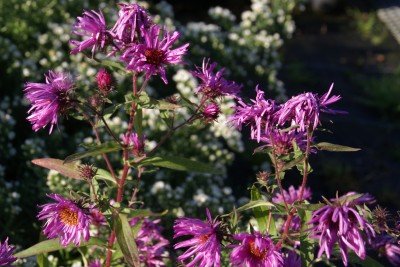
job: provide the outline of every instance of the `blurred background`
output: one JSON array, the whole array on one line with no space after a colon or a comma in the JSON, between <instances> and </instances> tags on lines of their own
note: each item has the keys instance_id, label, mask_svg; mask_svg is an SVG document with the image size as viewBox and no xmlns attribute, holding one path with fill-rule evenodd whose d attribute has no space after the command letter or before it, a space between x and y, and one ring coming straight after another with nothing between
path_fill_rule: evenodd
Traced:
<instances>
[{"instance_id":1,"label":"blurred background","mask_svg":"<svg viewBox=\"0 0 400 267\"><path fill-rule=\"evenodd\" d=\"M361 148L359 152L349 153L319 152L310 159L314 170L309 179L314 201L319 201L323 195L329 198L349 191L368 192L376 197L381 206L387 207L394 215L400 207L398 195L400 187L400 44L395 29L400 26L400 1L344 0L285 0L187 1L140 1L148 8L156 21L182 33L182 42L191 42L187 63L200 65L203 57L209 57L227 70L230 79L244 84L243 97L255 97L254 87L258 84L266 91L266 96L281 101L297 94L309 91L324 94L334 82L334 93L344 97L334 108L349 111L348 115L324 117L324 126L332 132L317 132L317 140ZM46 157L63 158L76 152L79 144L93 142L90 130L84 122L64 119L50 137L46 130L34 133L26 119L28 104L23 98L24 81L44 82L43 76L49 69L70 71L76 76L80 88L90 91L94 83L93 77L99 69L81 55L68 55L71 26L84 9L101 9L112 26L118 12L114 1L50 0L0 0L0 230L0 240L9 235L12 243L24 248L38 241L41 224L35 219L38 204L46 203L45 194L51 192L66 193L64 188L75 189L85 185L32 165L31 159ZM271 168L267 158L251 154L257 144L249 139L248 130L239 132L223 123L232 111L233 99L224 101L224 116L210 128L198 125L193 129L178 132L173 142L166 144L163 153L176 153L211 163L223 169L223 174L217 177L188 173L173 174L166 171L146 174L142 187L142 198L151 207L170 210L170 221L177 215L203 216L205 207L212 207L213 212L221 213L245 202L249 194L246 187L254 182L256 173ZM171 85L169 89L156 90L162 85L158 80L150 84L150 92L157 97L164 97L177 91L189 96L196 86L196 81L187 70L178 67L168 72ZM150 142L159 139L166 126L154 123L160 114L148 113L148 135ZM122 121L125 115L121 112L112 118L113 130L122 133L125 126ZM285 180L285 186L301 184L300 177L294 171ZM114 97L123 97L124 77L117 77L119 88Z\"/></svg>"}]
</instances>

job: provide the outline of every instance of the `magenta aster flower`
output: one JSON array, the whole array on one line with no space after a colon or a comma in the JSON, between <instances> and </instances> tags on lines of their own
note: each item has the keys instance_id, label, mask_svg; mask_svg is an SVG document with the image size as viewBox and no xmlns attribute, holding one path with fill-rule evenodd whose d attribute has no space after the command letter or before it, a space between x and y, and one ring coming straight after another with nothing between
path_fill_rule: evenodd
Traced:
<instances>
[{"instance_id":1,"label":"magenta aster flower","mask_svg":"<svg viewBox=\"0 0 400 267\"><path fill-rule=\"evenodd\" d=\"M362 259L366 258L365 242L363 238L362 231L367 235L368 239L375 235L375 231L370 223L360 215L355 206L350 203L341 203L338 198L332 205L327 205L313 212L313 219L306 224L313 225L309 230L315 237L319 238L319 242L320 248L318 253L318 257L321 257L324 252L329 259L330 257L335 243L338 243L344 265L347 266L348 262L348 249L352 250Z\"/></svg>"},{"instance_id":2,"label":"magenta aster flower","mask_svg":"<svg viewBox=\"0 0 400 267\"><path fill-rule=\"evenodd\" d=\"M136 240L139 252L140 261L149 267L159 267L166 266L163 261L166 257L166 247L170 242L161 235L162 229L158 224L161 221L159 220L152 221L147 219L144 219L141 227L137 235ZM142 220L137 218L135 218L129 221L132 226Z\"/></svg>"},{"instance_id":3,"label":"magenta aster flower","mask_svg":"<svg viewBox=\"0 0 400 267\"><path fill-rule=\"evenodd\" d=\"M18 259L12 254L15 249L15 247L11 246L8 245L8 239L7 237L3 243L0 242L0 266L8 267L12 267L15 265L10 265Z\"/></svg>"},{"instance_id":4,"label":"magenta aster flower","mask_svg":"<svg viewBox=\"0 0 400 267\"><path fill-rule=\"evenodd\" d=\"M218 117L221 112L220 108L219 107L216 103L209 103L211 104L207 104L203 109L202 113L202 117L208 122L217 120Z\"/></svg>"},{"instance_id":5,"label":"magenta aster flower","mask_svg":"<svg viewBox=\"0 0 400 267\"><path fill-rule=\"evenodd\" d=\"M46 220L43 231L46 236L50 239L58 237L61 245L65 247L72 243L76 246L79 246L82 237L84 241L88 241L90 237L89 232L89 226L91 222L91 216L88 210L87 210L77 203L71 200L66 199L57 194L50 194L48 197L57 201L56 203L46 204L39 206L42 209L37 216L39 220Z\"/></svg>"},{"instance_id":6,"label":"magenta aster flower","mask_svg":"<svg viewBox=\"0 0 400 267\"><path fill-rule=\"evenodd\" d=\"M118 5L122 7L118 14L119 17L116 23L111 30L119 40L126 44L135 43L137 39L136 40L135 34L140 35L142 29L148 29L152 23L151 19L146 10L140 6L136 4L129 4L119 3Z\"/></svg>"},{"instance_id":7,"label":"magenta aster flower","mask_svg":"<svg viewBox=\"0 0 400 267\"><path fill-rule=\"evenodd\" d=\"M269 148L274 148L276 155L280 156L281 155L287 155L294 151L293 143L294 141L301 151L305 151L307 146L307 140L306 133L302 132L296 133L295 131L283 132L277 129L270 129L268 134L261 133L260 140L265 145L256 148L255 151L264 149ZM316 152L315 149L311 149L312 152Z\"/></svg>"},{"instance_id":8,"label":"magenta aster flower","mask_svg":"<svg viewBox=\"0 0 400 267\"><path fill-rule=\"evenodd\" d=\"M92 10L93 11L84 11L83 16L77 18L77 23L73 25L74 29L73 28L72 33L82 37L85 39L82 41L71 40L70 42L75 48L71 50L71 54L75 54L84 50L91 47L92 59L94 56L95 50L102 50L108 45L112 43L112 36L107 30L104 17L101 11L97 12Z\"/></svg>"},{"instance_id":9,"label":"magenta aster flower","mask_svg":"<svg viewBox=\"0 0 400 267\"><path fill-rule=\"evenodd\" d=\"M267 237L256 231L254 234L243 233L231 236L236 240L240 241L242 243L238 245L234 244L230 246L234 248L233 249L230 256L230 261L233 266L242 267L283 267L283 259L278 247L275 246L270 238Z\"/></svg>"},{"instance_id":10,"label":"magenta aster flower","mask_svg":"<svg viewBox=\"0 0 400 267\"><path fill-rule=\"evenodd\" d=\"M90 267L101 267L101 263L99 259L97 259L92 261L87 265Z\"/></svg>"},{"instance_id":11,"label":"magenta aster flower","mask_svg":"<svg viewBox=\"0 0 400 267\"><path fill-rule=\"evenodd\" d=\"M378 250L380 256L386 256L386 257L393 266L399 266L400 264L400 248L397 243L395 239L392 236L388 235L381 235L373 240L372 245L374 249Z\"/></svg>"},{"instance_id":12,"label":"magenta aster flower","mask_svg":"<svg viewBox=\"0 0 400 267\"><path fill-rule=\"evenodd\" d=\"M54 125L57 125L58 115L65 113L67 109L71 107L69 96L70 91L73 89L74 84L69 74L65 74L61 72L57 73L50 70L47 76L46 74L46 84L27 82L24 90L26 98L31 102L32 106L29 110L27 119L31 122L33 130L37 131L41 128L43 128L50 124L50 128L49 133L51 133Z\"/></svg>"},{"instance_id":13,"label":"magenta aster flower","mask_svg":"<svg viewBox=\"0 0 400 267\"><path fill-rule=\"evenodd\" d=\"M144 40L143 42L133 46L126 51L121 58L128 63L127 69L137 72L146 71L146 79L149 79L151 75L156 75L158 72L166 85L168 83L165 72L164 65L171 64L178 64L182 63L182 57L187 51L189 44L186 44L172 50L169 48L176 42L180 36L180 33L176 32L171 33L167 32L166 28L163 29L162 34L161 41L159 40L160 32L160 26L156 25L152 25L149 30L142 30Z\"/></svg>"},{"instance_id":14,"label":"magenta aster flower","mask_svg":"<svg viewBox=\"0 0 400 267\"><path fill-rule=\"evenodd\" d=\"M255 89L257 94L255 100L251 100L252 104L248 105L244 103L241 99L238 102L240 106L232 107L236 110L229 120L230 122L234 122L241 131L241 129L243 124L250 125L251 127L251 138L257 140L257 142L260 142L262 134L268 136L271 131L272 127L276 125L277 122L276 117L276 113L279 111L280 107L276 105L274 100L269 99L265 100L263 91L258 89L258 85Z\"/></svg>"},{"instance_id":15,"label":"magenta aster flower","mask_svg":"<svg viewBox=\"0 0 400 267\"><path fill-rule=\"evenodd\" d=\"M132 132L129 136L127 132L124 136L123 134L122 138L121 138L125 145L126 144L130 149L131 153L135 155L135 156L139 156L143 154L144 150L144 147L145 137L143 134L141 140L136 132Z\"/></svg>"},{"instance_id":16,"label":"magenta aster flower","mask_svg":"<svg viewBox=\"0 0 400 267\"><path fill-rule=\"evenodd\" d=\"M293 251L289 251L283 254L284 256L284 263L283 267L301 267L301 259L299 255L298 256L295 250L291 250Z\"/></svg>"},{"instance_id":17,"label":"magenta aster flower","mask_svg":"<svg viewBox=\"0 0 400 267\"><path fill-rule=\"evenodd\" d=\"M243 85L239 85L232 81L227 80L223 77L224 75L224 69L221 69L214 74L214 70L217 65L216 61L210 65L210 59L203 58L203 63L201 68L196 66L197 71L192 71L191 73L202 81L196 90L196 94L200 92L209 98L212 99L223 96L224 95L228 95L236 97L240 91Z\"/></svg>"},{"instance_id":18,"label":"magenta aster flower","mask_svg":"<svg viewBox=\"0 0 400 267\"><path fill-rule=\"evenodd\" d=\"M301 186L298 187L298 189L295 189L293 185L291 185L288 190L283 190L283 195L279 192L276 193L275 197L271 198L274 203L283 203L283 196L284 196L287 203L288 204L292 204L297 201L299 200L301 190ZM312 194L310 188L306 187L304 190L303 195L303 200L307 199L311 199Z\"/></svg>"},{"instance_id":19,"label":"magenta aster flower","mask_svg":"<svg viewBox=\"0 0 400 267\"><path fill-rule=\"evenodd\" d=\"M328 92L319 98L317 94L309 93L305 93L295 96L290 99L284 104L279 112L278 124L284 125L289 122L292 125L298 125L300 131L304 131L307 129L315 129L320 123L320 112L328 113L333 114L345 114L346 112L337 110L329 109L327 106L340 100L342 98L339 96L333 96L329 98L329 96L333 88L333 83Z\"/></svg>"},{"instance_id":20,"label":"magenta aster flower","mask_svg":"<svg viewBox=\"0 0 400 267\"><path fill-rule=\"evenodd\" d=\"M198 219L182 218L175 221L174 230L174 238L189 235L193 237L188 240L180 242L174 245L175 249L186 247L190 247L187 251L177 258L182 261L190 260L192 261L184 266L191 267L197 266L200 267L220 267L220 243L222 239L219 228L219 222L214 221L213 222L209 211L207 208L207 221L205 222Z\"/></svg>"}]
</instances>

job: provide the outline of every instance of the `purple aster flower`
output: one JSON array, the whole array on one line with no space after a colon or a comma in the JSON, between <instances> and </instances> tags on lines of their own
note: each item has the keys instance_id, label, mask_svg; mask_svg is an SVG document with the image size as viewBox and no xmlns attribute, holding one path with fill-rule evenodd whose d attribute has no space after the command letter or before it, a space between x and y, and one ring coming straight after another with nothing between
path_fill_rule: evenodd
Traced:
<instances>
[{"instance_id":1,"label":"purple aster flower","mask_svg":"<svg viewBox=\"0 0 400 267\"><path fill-rule=\"evenodd\" d=\"M92 10L93 11L84 11L83 16L77 18L77 23L73 25L74 29L73 28L72 33L82 37L85 39L82 41L71 40L70 42L75 48L71 50L71 54L75 54L84 50L91 47L92 59L94 56L95 50L102 50L108 45L112 43L112 36L107 30L104 17L101 11L97 12Z\"/></svg>"},{"instance_id":2,"label":"purple aster flower","mask_svg":"<svg viewBox=\"0 0 400 267\"><path fill-rule=\"evenodd\" d=\"M376 199L370 194L369 193L361 194L357 192L348 192L348 193L340 197L339 200L340 202L344 202L347 204L345 205L353 206L357 205L361 206L365 204L370 205L374 204L376 201ZM332 199L330 200L334 201L337 199Z\"/></svg>"},{"instance_id":3,"label":"purple aster flower","mask_svg":"<svg viewBox=\"0 0 400 267\"><path fill-rule=\"evenodd\" d=\"M365 244L361 230L366 234L368 239L375 235L375 232L371 224L364 218L360 215L353 203L341 203L338 198L332 205L327 205L313 212L313 219L306 224L313 225L309 230L315 237L319 238L319 242L320 248L318 253L318 257L321 257L324 252L328 258L330 258L334 245L337 241L344 265L347 266L348 262L348 249L353 250L361 259L365 259L366 255Z\"/></svg>"},{"instance_id":4,"label":"purple aster flower","mask_svg":"<svg viewBox=\"0 0 400 267\"><path fill-rule=\"evenodd\" d=\"M231 236L236 240L240 241L242 244L234 244L229 247L234 247L230 255L230 261L232 264L232 266L243 267L283 267L283 260L282 256L280 252L280 248L275 246L270 238L267 237L256 231L254 234L243 233Z\"/></svg>"},{"instance_id":5,"label":"purple aster flower","mask_svg":"<svg viewBox=\"0 0 400 267\"><path fill-rule=\"evenodd\" d=\"M163 229L157 224L161 221L159 220L152 221L147 219L142 220L135 218L129 221L132 226L141 221L143 222L136 238L136 241L138 248L140 260L141 262L145 263L145 266L152 267L159 267L166 266L163 261L166 257L166 247L170 242L164 238L161 233Z\"/></svg>"},{"instance_id":6,"label":"purple aster flower","mask_svg":"<svg viewBox=\"0 0 400 267\"><path fill-rule=\"evenodd\" d=\"M146 71L146 79L149 79L151 75L156 75L158 72L166 85L168 83L165 72L164 65L169 64L178 64L182 63L182 57L187 51L189 44L186 44L172 50L170 49L180 36L180 33L176 31L172 33L167 32L166 27L163 28L161 41L159 40L160 32L160 26L154 25L147 30L143 29L142 32L144 38L143 42L133 46L126 51L121 58L128 63L127 69L137 72Z\"/></svg>"},{"instance_id":7,"label":"purple aster flower","mask_svg":"<svg viewBox=\"0 0 400 267\"><path fill-rule=\"evenodd\" d=\"M190 247L187 251L177 258L178 260L183 261L190 259L192 261L184 266L191 267L195 266L202 267L220 267L220 247L221 237L219 227L219 222L214 221L213 222L209 211L207 208L207 221L205 222L198 219L182 218L175 221L174 230L174 238L189 235L193 237L188 240L180 242L174 245L175 250L176 249L184 247Z\"/></svg>"},{"instance_id":8,"label":"purple aster flower","mask_svg":"<svg viewBox=\"0 0 400 267\"><path fill-rule=\"evenodd\" d=\"M378 250L380 256L386 256L386 257L393 266L399 266L400 264L400 248L396 243L396 241L392 236L388 235L381 235L373 240L372 245L374 249Z\"/></svg>"},{"instance_id":9,"label":"purple aster flower","mask_svg":"<svg viewBox=\"0 0 400 267\"><path fill-rule=\"evenodd\" d=\"M101 267L101 263L99 259L96 259L92 261L87 265L90 267Z\"/></svg>"},{"instance_id":10,"label":"purple aster flower","mask_svg":"<svg viewBox=\"0 0 400 267\"><path fill-rule=\"evenodd\" d=\"M81 205L71 200L66 199L57 194L50 194L48 197L57 201L56 203L46 204L39 206L42 209L37 216L39 220L46 220L43 231L46 236L50 239L58 237L61 245L65 247L72 243L76 246L79 246L82 238L86 241L88 241L90 237L89 232L89 226L91 222L91 216L88 210L84 209Z\"/></svg>"},{"instance_id":11,"label":"purple aster flower","mask_svg":"<svg viewBox=\"0 0 400 267\"><path fill-rule=\"evenodd\" d=\"M301 151L305 151L307 146L307 137L305 132L301 132L297 133L295 131L283 132L279 130L275 129L271 129L268 135L262 133L260 137L260 142L265 143L265 144L261 146L256 148L255 151L260 150L267 148L274 148L276 155L280 156L281 155L287 155L294 151L293 143L294 141ZM310 150L313 152L316 152L315 148Z\"/></svg>"},{"instance_id":12,"label":"purple aster flower","mask_svg":"<svg viewBox=\"0 0 400 267\"><path fill-rule=\"evenodd\" d=\"M277 122L276 118L276 114L280 108L280 107L276 105L274 100L269 99L265 100L263 91L259 89L257 85L256 90L257 95L255 100L251 100L253 104L249 105L245 104L241 99L238 102L240 106L233 107L236 111L229 120L230 122L234 122L241 131L241 129L243 124L250 125L251 127L251 138L257 140L257 142L260 142L262 134L268 136L271 131L271 127L275 126Z\"/></svg>"},{"instance_id":13,"label":"purple aster flower","mask_svg":"<svg viewBox=\"0 0 400 267\"><path fill-rule=\"evenodd\" d=\"M121 138L125 145L126 144L131 149L130 151L133 155L138 156L142 155L144 151L144 147L145 137L143 134L141 140L136 132L132 132L129 136L127 132L124 136L123 134L122 138Z\"/></svg>"},{"instance_id":14,"label":"purple aster flower","mask_svg":"<svg viewBox=\"0 0 400 267\"><path fill-rule=\"evenodd\" d=\"M285 253L283 253L284 257L284 263L283 267L301 267L301 259L299 255L298 256L295 250L293 250Z\"/></svg>"},{"instance_id":15,"label":"purple aster flower","mask_svg":"<svg viewBox=\"0 0 400 267\"><path fill-rule=\"evenodd\" d=\"M18 259L11 253L15 250L15 247L13 246L9 246L8 243L8 236L2 244L0 241L0 266L9 267L13 267L16 265L10 265Z\"/></svg>"},{"instance_id":16,"label":"purple aster flower","mask_svg":"<svg viewBox=\"0 0 400 267\"><path fill-rule=\"evenodd\" d=\"M218 71L214 74L214 70L218 63L215 62L209 65L210 59L203 58L202 68L196 66L197 71L192 71L191 73L202 81L196 90L196 94L200 92L209 98L212 99L226 95L237 97L237 95L240 91L243 85L239 85L232 81L227 80L223 77L225 70L223 68Z\"/></svg>"},{"instance_id":17,"label":"purple aster flower","mask_svg":"<svg viewBox=\"0 0 400 267\"><path fill-rule=\"evenodd\" d=\"M300 196L301 186L298 187L298 189L295 189L293 185L291 185L288 190L289 191L283 190L283 194L285 198L287 204L292 204L297 201L298 201ZM276 203L282 203L284 202L282 194L279 191L272 199L273 202ZM311 199L312 194L310 188L306 187L304 190L303 195L303 200L307 199Z\"/></svg>"},{"instance_id":18,"label":"purple aster flower","mask_svg":"<svg viewBox=\"0 0 400 267\"><path fill-rule=\"evenodd\" d=\"M202 115L201 115L206 122L214 121L217 120L218 117L221 112L220 108L219 107L216 103L210 103L203 108Z\"/></svg>"},{"instance_id":19,"label":"purple aster flower","mask_svg":"<svg viewBox=\"0 0 400 267\"><path fill-rule=\"evenodd\" d=\"M135 38L135 34L140 35L142 29L148 29L152 23L151 19L146 10L140 6L136 4L129 4L119 3L118 5L122 7L118 14L119 17L116 23L111 30L119 40L125 44L134 43L138 40Z\"/></svg>"},{"instance_id":20,"label":"purple aster flower","mask_svg":"<svg viewBox=\"0 0 400 267\"><path fill-rule=\"evenodd\" d=\"M69 74L65 74L61 72L57 73L50 70L47 76L46 74L46 84L27 82L24 90L26 98L31 102L32 106L29 110L27 119L31 122L33 130L37 131L41 128L43 128L50 124L50 128L49 133L51 133L54 125L57 125L58 115L66 112L71 106L69 95L70 92L73 88L74 84Z\"/></svg>"},{"instance_id":21,"label":"purple aster flower","mask_svg":"<svg viewBox=\"0 0 400 267\"><path fill-rule=\"evenodd\" d=\"M333 114L347 114L343 111L333 110L328 108L327 106L340 100L342 98L339 96L333 96L329 98L329 96L333 88L333 83L328 92L319 98L317 94L310 93L310 92L301 94L291 98L284 104L279 112L279 117L278 124L283 125L287 124L288 122L292 125L298 125L300 131L304 131L307 129L315 129L319 125L320 121L320 112L328 113Z\"/></svg>"}]
</instances>

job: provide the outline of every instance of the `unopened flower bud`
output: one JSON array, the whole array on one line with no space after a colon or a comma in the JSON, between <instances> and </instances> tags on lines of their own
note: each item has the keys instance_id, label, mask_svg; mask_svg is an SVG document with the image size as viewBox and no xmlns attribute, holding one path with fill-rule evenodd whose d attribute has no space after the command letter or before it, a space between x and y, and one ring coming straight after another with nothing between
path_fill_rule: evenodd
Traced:
<instances>
[{"instance_id":1,"label":"unopened flower bud","mask_svg":"<svg viewBox=\"0 0 400 267\"><path fill-rule=\"evenodd\" d=\"M202 116L207 122L214 121L216 120L221 112L221 111L218 105L214 103L209 103L211 104L206 105L203 110L202 112Z\"/></svg>"},{"instance_id":2,"label":"unopened flower bud","mask_svg":"<svg viewBox=\"0 0 400 267\"><path fill-rule=\"evenodd\" d=\"M98 95L94 95L90 97L89 97L88 101L91 106L97 109L99 107L100 101L99 97Z\"/></svg>"},{"instance_id":3,"label":"unopened flower bud","mask_svg":"<svg viewBox=\"0 0 400 267\"><path fill-rule=\"evenodd\" d=\"M102 96L107 96L107 95L112 88L114 83L113 76L108 72L104 69L101 69L98 73L96 77L97 79L97 84L100 94L104 95Z\"/></svg>"}]
</instances>

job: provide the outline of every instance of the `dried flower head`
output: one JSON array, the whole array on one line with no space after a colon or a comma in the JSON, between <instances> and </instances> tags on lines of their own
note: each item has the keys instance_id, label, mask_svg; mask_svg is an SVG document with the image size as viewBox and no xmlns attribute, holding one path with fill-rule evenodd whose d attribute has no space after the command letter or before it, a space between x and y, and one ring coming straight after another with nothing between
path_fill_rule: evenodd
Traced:
<instances>
[{"instance_id":1,"label":"dried flower head","mask_svg":"<svg viewBox=\"0 0 400 267\"><path fill-rule=\"evenodd\" d=\"M207 221L205 222L198 219L182 218L175 221L174 230L174 238L189 235L193 237L188 240L180 242L174 245L175 249L186 247L190 247L188 250L178 257L178 260L183 261L190 259L193 260L185 266L212 267L220 267L220 260L221 256L220 251L220 243L222 239L219 228L220 223L212 220L209 210L207 208Z\"/></svg>"},{"instance_id":2,"label":"dried flower head","mask_svg":"<svg viewBox=\"0 0 400 267\"><path fill-rule=\"evenodd\" d=\"M74 201L66 199L57 194L51 194L47 196L56 201L56 203L46 204L39 206L42 209L37 216L39 220L46 220L44 227L43 233L50 239L59 237L59 243L65 247L72 243L76 246L80 246L82 237L84 241L88 241L90 237L89 232L89 226L91 222L91 216L89 210L82 207Z\"/></svg>"},{"instance_id":3,"label":"dried flower head","mask_svg":"<svg viewBox=\"0 0 400 267\"><path fill-rule=\"evenodd\" d=\"M118 19L116 23L111 30L118 39L125 44L136 43L140 40L141 30L149 28L152 24L152 20L145 9L139 5L135 4L131 4L119 3L118 5L122 7L118 14Z\"/></svg>"},{"instance_id":4,"label":"dried flower head","mask_svg":"<svg viewBox=\"0 0 400 267\"><path fill-rule=\"evenodd\" d=\"M37 131L41 128L43 128L50 124L49 134L52 132L54 125L57 125L58 121L58 115L65 113L71 106L69 95L74 85L72 79L68 73L65 74L61 72L57 73L50 70L47 76L46 74L46 84L27 82L24 90L26 98L31 102L32 106L27 113L31 114L27 118L31 123L34 131Z\"/></svg>"},{"instance_id":5,"label":"dried flower head","mask_svg":"<svg viewBox=\"0 0 400 267\"><path fill-rule=\"evenodd\" d=\"M157 25L152 25L148 30L142 29L143 38L143 42L133 46L125 51L121 59L128 63L127 68L128 70L132 70L136 72L140 72L145 71L147 80L153 75L159 74L166 85L168 83L165 71L165 65L182 63L182 57L186 54L189 43L185 44L175 49L171 49L171 46L177 41L180 36L180 33L176 31L172 33L168 32L164 26L161 37L159 41L161 27Z\"/></svg>"},{"instance_id":6,"label":"dried flower head","mask_svg":"<svg viewBox=\"0 0 400 267\"><path fill-rule=\"evenodd\" d=\"M387 217L390 215L386 208L383 208L378 205L372 212L372 214L374 222L374 226L376 226L380 231L388 229L387 221Z\"/></svg>"},{"instance_id":7,"label":"dried flower head","mask_svg":"<svg viewBox=\"0 0 400 267\"><path fill-rule=\"evenodd\" d=\"M8 239L7 237L3 243L0 242L0 266L9 267L14 267L14 265L10 265L18 259L12 254L16 247L10 246L8 244Z\"/></svg>"}]
</instances>

